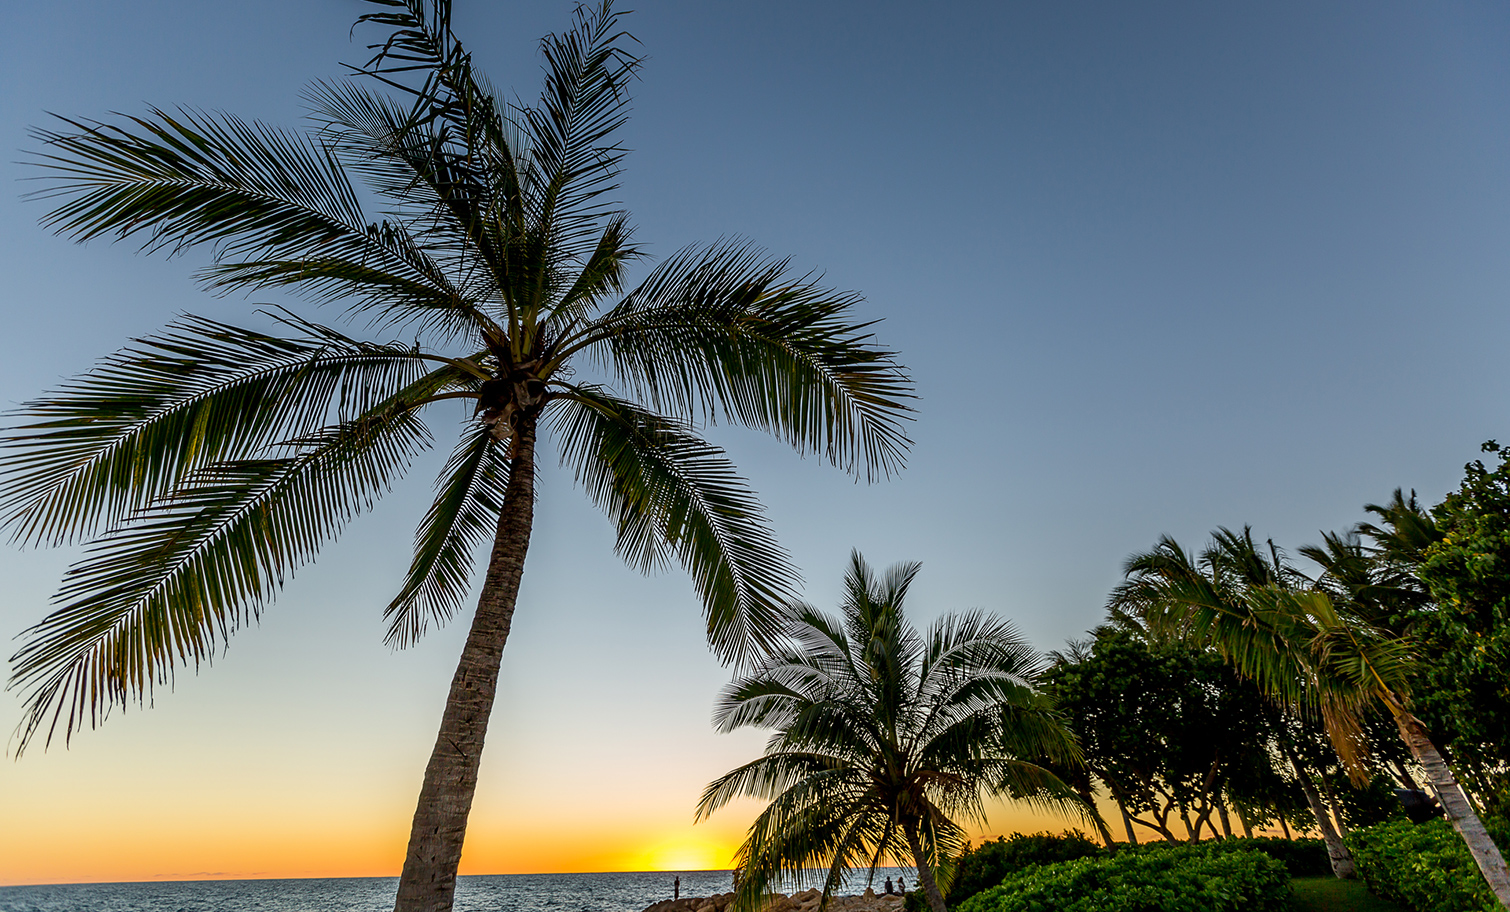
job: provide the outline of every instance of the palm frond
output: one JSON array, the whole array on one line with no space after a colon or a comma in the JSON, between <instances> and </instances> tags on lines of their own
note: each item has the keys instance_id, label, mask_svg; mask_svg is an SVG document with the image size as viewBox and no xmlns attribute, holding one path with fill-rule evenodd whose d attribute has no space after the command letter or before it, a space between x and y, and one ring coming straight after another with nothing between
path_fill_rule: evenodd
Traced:
<instances>
[{"instance_id":1,"label":"palm frond","mask_svg":"<svg viewBox=\"0 0 1510 912\"><path fill-rule=\"evenodd\" d=\"M427 430L409 410L362 417L290 443L294 453L284 458L220 462L197 470L169 496L159 499L96 542L66 576L56 600L64 604L26 632L27 642L12 659L13 673L9 686L26 692L26 713L20 728L21 750L45 727L49 743L60 724L66 738L86 724L97 725L111 708L150 698L156 686L171 683L175 667L211 661L215 647L256 616L294 568L312 558L322 542L335 536L352 516L368 507L408 465L413 453L431 442Z\"/></svg>"},{"instance_id":2,"label":"palm frond","mask_svg":"<svg viewBox=\"0 0 1510 912\"><path fill-rule=\"evenodd\" d=\"M402 587L383 614L389 628L384 641L401 648L412 644L424 635L430 624L443 625L460 607L469 590L475 550L494 535L509 476L508 448L497 440L488 428L481 427L461 440L437 481L437 497L423 518L415 539L415 553Z\"/></svg>"},{"instance_id":3,"label":"palm frond","mask_svg":"<svg viewBox=\"0 0 1510 912\"><path fill-rule=\"evenodd\" d=\"M563 464L569 465L590 497L611 515L618 527L617 551L633 564L650 571L674 557L687 569L703 601L709 644L724 661L743 661L753 648L775 642L789 586L797 577L764 520L762 508L722 452L674 421L645 411L592 387L571 387L552 403L551 419L560 435Z\"/></svg>"},{"instance_id":4,"label":"palm frond","mask_svg":"<svg viewBox=\"0 0 1510 912\"><path fill-rule=\"evenodd\" d=\"M255 456L281 440L305 436L327 422L360 415L424 376L429 364L408 347L358 342L317 324L284 317L297 336L281 338L196 317L187 317L103 361L95 370L19 410L20 423L0 437L5 457L0 472L6 491L0 514L19 541L56 543L91 534L170 494L191 472L215 463Z\"/></svg>"},{"instance_id":5,"label":"palm frond","mask_svg":"<svg viewBox=\"0 0 1510 912\"><path fill-rule=\"evenodd\" d=\"M546 64L546 78L540 104L520 112L530 138L533 162L539 169L541 184L539 224L564 257L579 261L592 249L596 226L611 213L611 204L602 203L603 196L617 187L618 166L626 149L609 139L627 119L627 84L642 62L620 46L629 36L618 27L624 13L614 11L609 0L603 0L594 7L578 6L574 28L562 34L547 36L540 45Z\"/></svg>"},{"instance_id":6,"label":"palm frond","mask_svg":"<svg viewBox=\"0 0 1510 912\"><path fill-rule=\"evenodd\" d=\"M781 436L800 452L818 452L834 464L870 477L899 471L910 443L903 430L913 393L911 382L889 352L875 346L867 324L850 318L857 296L821 288L809 278L788 276L785 262L767 260L746 244L728 243L686 248L662 263L626 300L583 329L563 354L579 349L590 351L633 395L659 410L729 420Z\"/></svg>"},{"instance_id":7,"label":"palm frond","mask_svg":"<svg viewBox=\"0 0 1510 912\"><path fill-rule=\"evenodd\" d=\"M344 244L366 250L366 220L355 192L333 154L299 134L241 120L231 115L214 116L186 111L173 114L153 108L150 117L126 117L123 124L57 118L76 132L38 130L33 134L51 150L34 155L35 163L44 169L47 187L32 196L64 201L44 218L44 224L80 241L111 234L121 239L145 235L144 248L178 250L201 243L218 244L220 257L277 252L285 257Z\"/></svg>"}]
</instances>

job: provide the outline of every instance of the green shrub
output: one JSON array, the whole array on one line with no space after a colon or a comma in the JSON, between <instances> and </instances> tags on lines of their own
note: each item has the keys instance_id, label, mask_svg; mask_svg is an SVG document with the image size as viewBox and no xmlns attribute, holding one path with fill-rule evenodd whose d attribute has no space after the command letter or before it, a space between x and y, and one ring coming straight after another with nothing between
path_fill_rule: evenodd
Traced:
<instances>
[{"instance_id":1,"label":"green shrub","mask_svg":"<svg viewBox=\"0 0 1510 912\"><path fill-rule=\"evenodd\" d=\"M1212 849L1221 843L1192 846L1176 846L1160 851L1121 852L1107 857L1092 857L1031 868L1006 878L1002 884L975 895L960 905L959 912L1287 912L1292 908L1288 874L1283 864L1257 851Z\"/></svg>"},{"instance_id":2,"label":"green shrub","mask_svg":"<svg viewBox=\"0 0 1510 912\"><path fill-rule=\"evenodd\" d=\"M998 838L966 852L957 863L954 878L945 900L951 907L986 889L1000 884L1004 878L1017 873L1028 866L1054 863L1099 855L1103 850L1079 831L1070 831L1056 836L1048 833L1020 834Z\"/></svg>"},{"instance_id":3,"label":"green shrub","mask_svg":"<svg viewBox=\"0 0 1510 912\"><path fill-rule=\"evenodd\" d=\"M1362 877L1375 894L1419 912L1503 912L1461 838L1446 821L1438 819L1417 826L1407 822L1391 822L1353 831L1346 840ZM1491 825L1491 835L1502 850L1510 843L1508 827Z\"/></svg>"},{"instance_id":4,"label":"green shrub","mask_svg":"<svg viewBox=\"0 0 1510 912\"><path fill-rule=\"evenodd\" d=\"M1210 840L1196 844L1205 852L1243 851L1258 851L1284 864L1292 877L1326 876L1332 873L1330 862L1323 841L1313 838L1287 839L1280 837L1235 837L1218 841ZM1189 847L1190 843L1171 843L1161 841L1132 845L1118 842L1112 850L1118 853L1141 853L1166 851L1174 848Z\"/></svg>"},{"instance_id":5,"label":"green shrub","mask_svg":"<svg viewBox=\"0 0 1510 912\"><path fill-rule=\"evenodd\" d=\"M1317 838L1287 839L1280 837L1247 837L1229 839L1216 843L1208 843L1213 851L1255 851L1260 852L1284 864L1291 877L1327 876L1332 874L1331 864L1323 841Z\"/></svg>"}]
</instances>

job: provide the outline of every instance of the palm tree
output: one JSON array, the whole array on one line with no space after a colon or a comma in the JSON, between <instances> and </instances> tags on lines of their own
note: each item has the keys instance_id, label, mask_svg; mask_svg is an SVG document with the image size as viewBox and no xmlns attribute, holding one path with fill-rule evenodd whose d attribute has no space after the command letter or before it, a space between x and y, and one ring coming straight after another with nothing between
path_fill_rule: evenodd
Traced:
<instances>
[{"instance_id":1,"label":"palm tree","mask_svg":"<svg viewBox=\"0 0 1510 912\"><path fill-rule=\"evenodd\" d=\"M1150 629L1189 638L1214 648L1239 674L1250 679L1279 704L1319 712L1337 754L1351 774L1360 774L1367 745L1363 733L1363 714L1377 704L1389 712L1406 747L1424 771L1446 813L1502 906L1510 910L1510 870L1424 726L1409 710L1409 685L1414 657L1411 639L1395 635L1365 620L1366 613L1380 613L1378 603L1359 611L1344 594L1355 590L1341 582L1302 588L1286 573L1268 582L1246 583L1221 594L1197 585L1170 585L1148 573L1149 562L1137 557L1130 561L1129 591L1142 590L1135 600ZM1246 561L1241 543L1252 538L1246 529L1241 537L1224 529L1216 533L1217 545L1206 554L1207 565L1222 569Z\"/></svg>"},{"instance_id":2,"label":"palm tree","mask_svg":"<svg viewBox=\"0 0 1510 912\"><path fill-rule=\"evenodd\" d=\"M852 867L876 867L886 859L913 864L932 910L942 912L952 864L967 840L958 818L985 822L984 798L1002 796L1092 815L1071 789L1038 763L1077 764L1079 747L1035 684L1042 662L1009 622L976 612L944 616L924 636L905 620L902 604L920 565L901 563L878 580L857 552L846 575L842 619L834 619L803 603L791 603L783 633L789 643L769 651L753 671L730 684L715 707L715 724L724 733L748 725L775 730L762 757L717 779L706 788L696 812L701 820L739 796L750 796L771 801L752 825L736 859L741 872L737 901L741 909L754 909L772 882L804 883L813 868L822 866L824 902Z\"/></svg>"},{"instance_id":3,"label":"palm tree","mask_svg":"<svg viewBox=\"0 0 1510 912\"><path fill-rule=\"evenodd\" d=\"M31 629L15 658L11 685L27 693L19 746L72 733L172 682L176 669L207 662L230 634L254 618L285 578L387 489L434 440L420 414L461 404L459 437L416 534L413 562L385 614L388 642L404 647L460 611L471 587L476 549L490 547L480 594L422 786L398 894L398 910L449 909L483 743L532 528L538 441L552 438L563 464L617 525L619 554L646 570L676 560L691 574L703 604L710 646L723 661L739 661L775 638L792 571L753 495L721 450L698 436L698 422L725 421L765 430L868 480L901 468L911 382L852 312L858 296L827 289L739 242L689 247L664 260L627 292L629 266L641 258L626 215L609 200L625 150L615 141L637 66L609 1L578 11L571 31L544 39L545 86L538 104L506 103L492 92L449 27L450 0L369 0L382 8L358 20L389 30L356 81L317 85L309 92L316 128L294 133L223 116L164 112L42 131L50 226L71 238L136 238L152 251L209 245L216 256L201 278L216 291L290 289L412 342L369 342L279 310L272 334L191 317L128 347L24 410L4 440L3 521L27 545L93 540L61 585L60 607Z\"/></svg>"},{"instance_id":4,"label":"palm tree","mask_svg":"<svg viewBox=\"0 0 1510 912\"><path fill-rule=\"evenodd\" d=\"M1222 528L1214 534L1214 543L1197 557L1166 535L1153 550L1131 556L1124 565L1127 581L1115 589L1108 603L1113 621L1146 630L1153 637L1176 635L1190 639L1199 649L1210 645L1203 636L1206 630L1187 627L1192 621L1185 606L1202 605L1208 616L1231 618L1251 637L1260 637L1257 648L1266 646L1257 628L1242 622L1252 607L1245 597L1249 592L1268 587L1288 587L1304 581L1271 544L1266 555L1253 540L1250 528L1238 533ZM1299 752L1289 740L1288 726L1274 719L1277 750L1293 770L1325 844L1334 875L1345 880L1356 876L1356 866ZM1294 705L1277 700L1279 712L1294 715Z\"/></svg>"}]
</instances>

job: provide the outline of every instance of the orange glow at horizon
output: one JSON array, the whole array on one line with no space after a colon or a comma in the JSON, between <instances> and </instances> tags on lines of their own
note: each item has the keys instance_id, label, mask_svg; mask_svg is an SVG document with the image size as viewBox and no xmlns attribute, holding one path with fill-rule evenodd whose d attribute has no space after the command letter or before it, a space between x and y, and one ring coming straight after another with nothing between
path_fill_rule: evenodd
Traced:
<instances>
[{"instance_id":1,"label":"orange glow at horizon","mask_svg":"<svg viewBox=\"0 0 1510 912\"><path fill-rule=\"evenodd\" d=\"M140 881L397 876L407 833L406 815L390 813L290 820L239 813L186 825L180 817L121 814L106 820L86 809L48 815L27 814L23 826L0 829L0 885ZM593 822L580 813L506 821L477 818L461 866L461 874L496 874L716 870L727 869L758 808L752 804L722 812L706 822L658 820L639 827L621 817ZM1061 830L1074 825L1064 819L1025 814L1016 808L999 807L986 832L972 834L976 843L1012 831Z\"/></svg>"}]
</instances>

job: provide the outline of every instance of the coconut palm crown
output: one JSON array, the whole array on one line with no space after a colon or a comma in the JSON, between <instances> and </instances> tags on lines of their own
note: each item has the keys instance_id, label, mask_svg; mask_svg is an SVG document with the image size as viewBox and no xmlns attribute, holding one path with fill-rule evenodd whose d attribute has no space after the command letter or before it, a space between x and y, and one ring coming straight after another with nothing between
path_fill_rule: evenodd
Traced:
<instances>
[{"instance_id":1,"label":"coconut palm crown","mask_svg":"<svg viewBox=\"0 0 1510 912\"><path fill-rule=\"evenodd\" d=\"M750 673L735 680L721 695L713 715L722 732L748 726L775 730L763 756L720 777L707 787L697 808L699 820L741 796L770 801L752 825L737 857L740 877L736 902L741 909L756 909L766 891L779 882L798 886L821 877L825 902L852 868L874 868L888 860L915 868L933 912L944 912L943 891L968 837L959 820L985 823L987 797L1006 797L1082 815L1090 813L1073 791L1038 763L1073 764L1080 762L1079 747L1035 683L1043 662L1008 621L976 611L945 615L922 634L903 617L904 599L920 565L898 564L878 578L856 552L846 575L842 617L836 619L800 602L791 603L783 632L788 643L769 652Z\"/></svg>"},{"instance_id":2,"label":"coconut palm crown","mask_svg":"<svg viewBox=\"0 0 1510 912\"><path fill-rule=\"evenodd\" d=\"M170 684L177 669L199 666L257 614L290 574L390 487L435 439L424 418L458 422L456 441L416 534L413 560L385 614L388 642L403 647L460 612L474 582L475 552L489 548L480 594L424 781L399 891L398 909L449 909L487 723L533 523L537 439L550 438L564 466L617 526L619 554L645 570L675 561L687 569L703 602L709 644L724 661L739 661L775 638L793 572L752 493L721 450L698 435L699 424L721 421L762 429L869 480L901 468L911 382L853 312L858 296L829 289L745 244L727 241L679 250L629 288L628 269L644 257L611 197L625 152L614 136L626 119L628 86L639 66L610 2L578 10L572 30L543 39L545 82L538 103L507 102L491 90L450 28L450 0L368 0L376 9L358 21L386 32L354 79L312 87L313 129L296 133L222 115L160 110L105 122L68 120L39 133L48 226L79 241L100 237L138 240L147 251L212 250L202 283L219 292L294 291L396 341L368 341L277 308L271 332L186 316L24 407L3 439L0 518L23 546L89 542L64 579L55 610L27 632L9 683L26 695L18 747L74 733Z\"/></svg>"}]
</instances>

